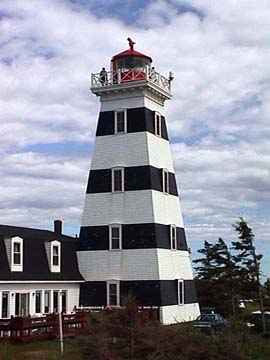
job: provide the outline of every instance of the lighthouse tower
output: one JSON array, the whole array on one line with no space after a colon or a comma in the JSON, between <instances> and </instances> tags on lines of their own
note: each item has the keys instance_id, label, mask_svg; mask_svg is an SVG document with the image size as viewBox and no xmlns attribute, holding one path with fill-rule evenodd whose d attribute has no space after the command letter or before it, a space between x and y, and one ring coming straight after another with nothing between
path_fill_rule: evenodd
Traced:
<instances>
[{"instance_id":1,"label":"lighthouse tower","mask_svg":"<svg viewBox=\"0 0 270 360\"><path fill-rule=\"evenodd\" d=\"M192 320L199 315L199 310L193 278L190 256L187 246L176 181L170 149L164 113L164 101L171 98L171 79L167 79L155 70L150 57L134 50L134 42L128 37L129 49L114 56L111 61L111 69L107 72L104 68L99 74L92 74L91 83L91 91L100 98L101 106L98 120L95 143L87 188L80 232L78 258L80 270L85 280L81 287L80 298L80 306L121 306L121 299L131 293L141 306L158 306L160 310L160 321L165 324Z\"/></svg>"}]
</instances>

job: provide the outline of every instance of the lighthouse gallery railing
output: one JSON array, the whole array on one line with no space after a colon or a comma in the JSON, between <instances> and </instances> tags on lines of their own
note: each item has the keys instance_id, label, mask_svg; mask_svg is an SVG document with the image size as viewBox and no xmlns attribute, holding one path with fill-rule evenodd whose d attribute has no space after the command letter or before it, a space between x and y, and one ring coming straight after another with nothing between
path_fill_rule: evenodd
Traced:
<instances>
[{"instance_id":1,"label":"lighthouse gallery railing","mask_svg":"<svg viewBox=\"0 0 270 360\"><path fill-rule=\"evenodd\" d=\"M105 73L91 73L91 88L96 88L114 85L121 84L129 82L147 80L155 84L160 87L160 88L169 92L171 91L171 81L159 73L154 69L147 67L143 67L141 68L121 69L114 71L109 71Z\"/></svg>"}]
</instances>

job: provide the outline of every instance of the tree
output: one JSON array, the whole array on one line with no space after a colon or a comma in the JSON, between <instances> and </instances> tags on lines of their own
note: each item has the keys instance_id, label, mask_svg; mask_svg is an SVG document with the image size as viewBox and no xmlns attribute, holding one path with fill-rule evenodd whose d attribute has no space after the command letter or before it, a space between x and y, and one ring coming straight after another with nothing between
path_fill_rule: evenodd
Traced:
<instances>
[{"instance_id":1,"label":"tree","mask_svg":"<svg viewBox=\"0 0 270 360\"><path fill-rule=\"evenodd\" d=\"M270 296L270 280L268 277L264 284L264 289L265 293L269 298Z\"/></svg>"},{"instance_id":2,"label":"tree","mask_svg":"<svg viewBox=\"0 0 270 360\"><path fill-rule=\"evenodd\" d=\"M195 279L200 302L202 306L207 306L211 305L229 312L235 311L235 290L236 286L235 273L235 265L228 247L221 237L214 245L206 241L204 243L204 248L197 251L204 257L194 260L194 264L201 264L196 267L197 275Z\"/></svg>"},{"instance_id":3,"label":"tree","mask_svg":"<svg viewBox=\"0 0 270 360\"><path fill-rule=\"evenodd\" d=\"M236 267L239 279L241 282L241 288L242 294L249 296L253 293L257 291L258 285L260 282L259 278L260 274L260 261L263 255L257 255L255 249L254 244L254 235L251 228L250 228L245 220L241 216L238 222L232 225L238 234L238 240L232 242L232 250L235 254L233 257Z\"/></svg>"},{"instance_id":4,"label":"tree","mask_svg":"<svg viewBox=\"0 0 270 360\"><path fill-rule=\"evenodd\" d=\"M234 256L235 261L238 271L242 278L242 287L245 291L252 290L257 290L259 297L259 301L260 309L262 317L262 322L263 332L265 333L266 329L263 300L263 290L262 286L260 282L260 261L262 257L261 253L257 256L254 244L254 235L251 228L250 228L245 220L241 216L238 221L233 225L235 229L238 233L238 241L232 242L233 249L239 253Z\"/></svg>"}]
</instances>

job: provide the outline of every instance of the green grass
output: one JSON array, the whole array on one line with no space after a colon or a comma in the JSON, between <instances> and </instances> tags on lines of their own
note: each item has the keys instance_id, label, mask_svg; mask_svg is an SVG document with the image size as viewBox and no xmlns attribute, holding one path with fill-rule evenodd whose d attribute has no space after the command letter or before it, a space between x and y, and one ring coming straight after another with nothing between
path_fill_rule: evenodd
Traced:
<instances>
[{"instance_id":1,"label":"green grass","mask_svg":"<svg viewBox=\"0 0 270 360\"><path fill-rule=\"evenodd\" d=\"M191 324L184 323L169 326L165 326L155 323L142 324L138 322L130 322L130 317L108 320L108 318L92 323L90 334L71 339L64 339L64 358L60 357L60 344L57 340L35 342L22 345L16 345L9 342L0 342L0 360L81 360L85 359L90 360L175 360L270 360L270 339L262 336L249 330L240 319L230 319L230 325L223 333L208 335L202 333L194 329Z\"/></svg>"},{"instance_id":2,"label":"green grass","mask_svg":"<svg viewBox=\"0 0 270 360\"><path fill-rule=\"evenodd\" d=\"M56 360L60 359L77 360L83 360L79 349L74 342L74 340L65 340L64 345L64 357L60 357L60 345L59 341L55 340L49 341L41 341L20 345L11 343L7 341L0 342L0 360L48 360Z\"/></svg>"}]
</instances>

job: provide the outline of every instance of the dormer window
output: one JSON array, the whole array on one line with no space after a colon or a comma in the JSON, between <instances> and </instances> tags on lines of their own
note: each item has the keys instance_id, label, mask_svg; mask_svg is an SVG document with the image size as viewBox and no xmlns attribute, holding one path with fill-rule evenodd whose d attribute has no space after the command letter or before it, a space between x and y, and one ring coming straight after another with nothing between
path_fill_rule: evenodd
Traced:
<instances>
[{"instance_id":1,"label":"dormer window","mask_svg":"<svg viewBox=\"0 0 270 360\"><path fill-rule=\"evenodd\" d=\"M52 254L53 258L53 266L59 266L60 261L58 260L60 260L59 257L59 247L58 245L54 245L53 248Z\"/></svg>"},{"instance_id":2,"label":"dormer window","mask_svg":"<svg viewBox=\"0 0 270 360\"><path fill-rule=\"evenodd\" d=\"M16 265L21 265L21 243L19 242L14 242L13 245L13 264Z\"/></svg>"},{"instance_id":3,"label":"dormer window","mask_svg":"<svg viewBox=\"0 0 270 360\"><path fill-rule=\"evenodd\" d=\"M20 272L23 271L23 239L19 237L14 237L13 239L12 237L11 248L12 251L11 256L11 271L16 271Z\"/></svg>"},{"instance_id":4,"label":"dormer window","mask_svg":"<svg viewBox=\"0 0 270 360\"><path fill-rule=\"evenodd\" d=\"M61 243L58 241L56 240L51 242L51 272L60 272L61 254Z\"/></svg>"},{"instance_id":5,"label":"dormer window","mask_svg":"<svg viewBox=\"0 0 270 360\"><path fill-rule=\"evenodd\" d=\"M156 136L161 137L162 132L161 131L161 114L157 112L155 112L155 134Z\"/></svg>"},{"instance_id":6,"label":"dormer window","mask_svg":"<svg viewBox=\"0 0 270 360\"><path fill-rule=\"evenodd\" d=\"M114 128L115 130L115 134L127 133L127 113L125 109L119 109L121 110L116 110L114 113L114 120L115 124Z\"/></svg>"}]
</instances>

